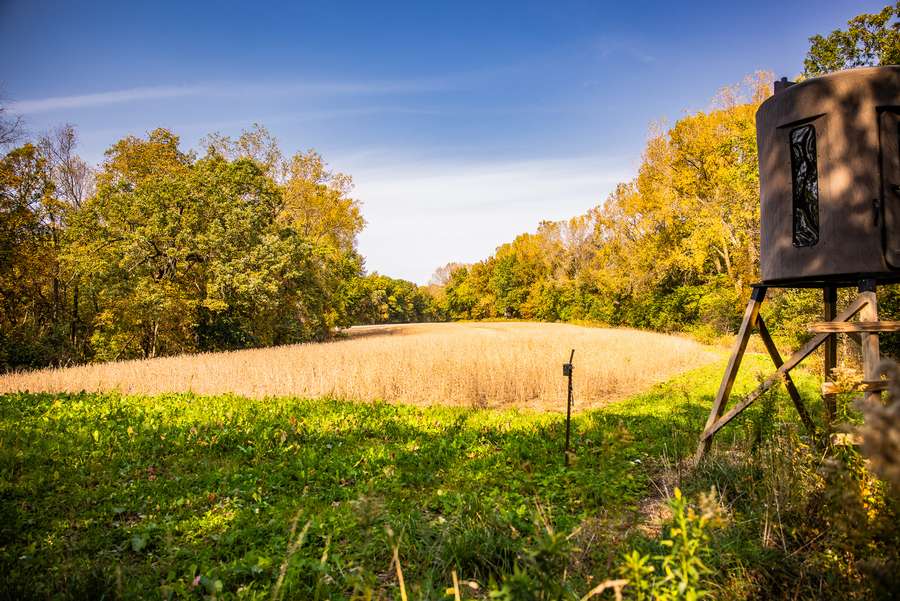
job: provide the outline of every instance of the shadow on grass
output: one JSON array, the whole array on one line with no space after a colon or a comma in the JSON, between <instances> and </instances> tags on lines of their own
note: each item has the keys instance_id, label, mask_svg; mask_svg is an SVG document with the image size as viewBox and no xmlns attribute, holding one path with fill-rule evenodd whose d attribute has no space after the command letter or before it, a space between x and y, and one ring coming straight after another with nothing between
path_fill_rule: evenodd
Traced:
<instances>
[{"instance_id":1,"label":"shadow on grass","mask_svg":"<svg viewBox=\"0 0 900 601\"><path fill-rule=\"evenodd\" d=\"M135 596L160 593L165 597L193 596L206 588L220 596L268 596L284 565L286 597L347 596L355 589L394 587L386 525L399 535L401 563L417 598L442 598L451 570L480 583L512 571L532 538L547 526L570 531L588 518L631 511L648 494L653 473L665 461L676 461L693 453L720 371L710 366L619 404L581 414L574 421L576 460L570 470L563 467L564 420L560 415L353 403L334 400L252 399L233 397L15 394L0 397L0 567L5 577L0 593L5 598ZM607 565L621 550L599 545L583 553L582 575ZM310 525L305 543L288 558L290 524ZM738 435L726 428L719 438ZM740 433L740 420L728 428Z\"/></svg>"}]
</instances>

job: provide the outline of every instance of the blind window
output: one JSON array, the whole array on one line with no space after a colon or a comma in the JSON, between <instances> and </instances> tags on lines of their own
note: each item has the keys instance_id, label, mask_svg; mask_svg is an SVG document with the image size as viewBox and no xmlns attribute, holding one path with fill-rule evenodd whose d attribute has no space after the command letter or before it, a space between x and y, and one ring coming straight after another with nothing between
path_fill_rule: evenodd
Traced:
<instances>
[{"instance_id":1,"label":"blind window","mask_svg":"<svg viewBox=\"0 0 900 601\"><path fill-rule=\"evenodd\" d=\"M790 147L792 183L793 246L798 247L808 247L816 245L819 238L819 197L817 167L816 134L815 128L812 123L790 130Z\"/></svg>"}]
</instances>

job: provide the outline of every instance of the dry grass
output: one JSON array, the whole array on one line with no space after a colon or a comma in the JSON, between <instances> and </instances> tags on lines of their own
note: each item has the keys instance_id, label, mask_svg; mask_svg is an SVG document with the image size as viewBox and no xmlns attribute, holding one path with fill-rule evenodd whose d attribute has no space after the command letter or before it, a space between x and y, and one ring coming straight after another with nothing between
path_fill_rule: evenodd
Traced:
<instances>
[{"instance_id":1,"label":"dry grass","mask_svg":"<svg viewBox=\"0 0 900 601\"><path fill-rule=\"evenodd\" d=\"M720 352L684 338L626 329L602 329L560 324L510 323L453 323L363 327L350 329L350 338L334 342L90 365L0 376L0 391L117 391L148 394L185 391L207 394L231 392L252 397L283 396L317 397L328 396L358 400L380 400L418 404L444 404L489 407L517 407L544 410L564 410L566 383L561 367L571 348L576 349L574 379L576 409L596 407L636 392L677 373L718 359Z\"/></svg>"}]
</instances>

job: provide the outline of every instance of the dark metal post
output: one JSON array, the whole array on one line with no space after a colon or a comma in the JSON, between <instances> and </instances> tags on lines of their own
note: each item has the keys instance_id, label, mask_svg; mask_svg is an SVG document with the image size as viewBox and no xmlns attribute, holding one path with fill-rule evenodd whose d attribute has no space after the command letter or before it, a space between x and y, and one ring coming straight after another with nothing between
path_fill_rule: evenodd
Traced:
<instances>
[{"instance_id":1,"label":"dark metal post","mask_svg":"<svg viewBox=\"0 0 900 601\"><path fill-rule=\"evenodd\" d=\"M563 365L563 375L568 378L567 406L566 421L565 456L565 465L568 467L570 463L570 441L571 419L571 411L573 399L573 389L572 380L574 349L572 349L570 355L569 361Z\"/></svg>"}]
</instances>

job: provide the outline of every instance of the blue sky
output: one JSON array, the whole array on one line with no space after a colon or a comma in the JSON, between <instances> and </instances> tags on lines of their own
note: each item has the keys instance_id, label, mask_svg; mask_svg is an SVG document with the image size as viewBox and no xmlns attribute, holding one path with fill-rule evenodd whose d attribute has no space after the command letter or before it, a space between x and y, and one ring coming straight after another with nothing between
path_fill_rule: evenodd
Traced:
<instances>
[{"instance_id":1,"label":"blue sky","mask_svg":"<svg viewBox=\"0 0 900 601\"><path fill-rule=\"evenodd\" d=\"M566 219L602 202L615 184L634 175L651 122L671 122L687 112L706 109L717 90L761 68L792 77L801 71L809 36L843 26L852 15L879 10L887 1L627 2L269 2L106 2L86 3L0 0L0 82L5 106L22 114L33 133L67 122L79 127L82 156L95 163L116 139L162 126L175 131L189 148L211 130L233 135L256 121L271 129L287 153L309 148L319 149L334 169L352 174L368 225L359 242L369 270L424 283L435 268L450 261L478 261L520 232L533 231L542 219Z\"/></svg>"}]
</instances>

